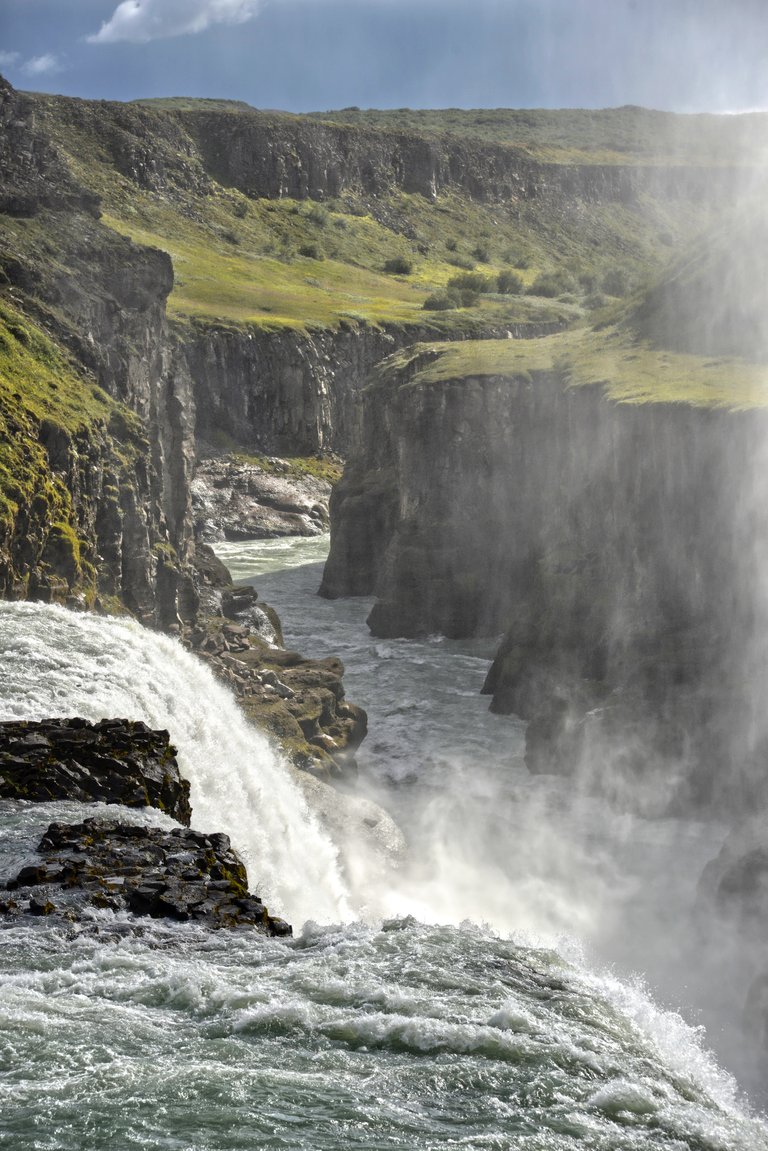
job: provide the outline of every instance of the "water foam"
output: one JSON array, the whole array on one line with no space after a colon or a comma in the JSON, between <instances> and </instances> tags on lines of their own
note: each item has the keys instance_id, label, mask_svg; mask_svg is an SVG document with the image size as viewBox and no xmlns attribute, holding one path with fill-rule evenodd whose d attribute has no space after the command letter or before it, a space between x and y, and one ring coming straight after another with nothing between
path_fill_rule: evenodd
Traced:
<instances>
[{"instance_id":1,"label":"water foam","mask_svg":"<svg viewBox=\"0 0 768 1151\"><path fill-rule=\"evenodd\" d=\"M0 663L5 671L0 686L0 719L34 719L77 714L94 721L107 717L139 718L155 728L167 728L177 749L181 773L190 781L194 826L205 831L226 831L244 858L252 885L256 885L272 910L300 923L309 918L329 921L350 919L352 911L334 845L318 824L280 758L264 736L246 722L230 693L216 681L212 673L171 638L149 632L132 621L76 614L51 605L0 603Z\"/></svg>"}]
</instances>

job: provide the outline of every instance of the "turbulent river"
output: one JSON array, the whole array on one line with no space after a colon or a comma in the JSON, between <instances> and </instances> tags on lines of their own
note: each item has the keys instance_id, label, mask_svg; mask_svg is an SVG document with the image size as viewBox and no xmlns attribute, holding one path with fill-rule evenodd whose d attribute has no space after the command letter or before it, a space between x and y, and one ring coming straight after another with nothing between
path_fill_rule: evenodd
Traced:
<instances>
[{"instance_id":1,"label":"turbulent river","mask_svg":"<svg viewBox=\"0 0 768 1151\"><path fill-rule=\"evenodd\" d=\"M293 941L150 922L138 935L105 910L100 932L65 932L43 921L2 932L0 945L0 1146L22 1149L224 1151L232 1149L473 1148L561 1151L570 1148L723 1151L768 1148L768 1131L708 1050L710 1037L690 1022L730 1018L744 972L727 949L711 959L688 921L701 868L720 848L724 827L629 818L559 782L526 775L520 725L490 716L479 692L490 655L480 644L372 640L364 626L368 605L359 599L329 603L314 596L326 540L221 546L236 578L250 578L282 615L287 643L310 655L340 654L347 667L347 694L369 710L371 733L360 754L361 777L404 829L409 849L387 870L343 870L333 844L269 745L247 727L230 697L195 660L170 641L123 621L103 620L38 605L0 604L0 718L123 715L169 729L192 787L194 826L229 832L270 909L295 923ZM29 860L46 822L100 810L99 805L1 803L0 878ZM738 1071L738 1041L717 1024L720 1048ZM157 813L133 813L132 819L170 823ZM645 971L653 996L636 974Z\"/></svg>"}]
</instances>

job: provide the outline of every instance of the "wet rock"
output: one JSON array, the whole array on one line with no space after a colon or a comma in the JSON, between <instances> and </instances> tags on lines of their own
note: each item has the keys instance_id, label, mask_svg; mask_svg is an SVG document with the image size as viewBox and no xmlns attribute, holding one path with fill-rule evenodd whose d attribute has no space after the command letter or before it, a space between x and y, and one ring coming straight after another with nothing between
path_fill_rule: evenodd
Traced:
<instances>
[{"instance_id":1,"label":"wet rock","mask_svg":"<svg viewBox=\"0 0 768 1151\"><path fill-rule=\"evenodd\" d=\"M132 912L135 916L198 922L213 928L253 927L272 935L291 935L290 925L270 914L260 899L249 892L246 869L224 833L208 835L189 829L166 830L123 823L118 820L88 819L80 824L51 823L38 846L42 862L24 867L5 886L15 895L0 902L0 911L8 922L25 915L62 917L71 922L92 921L94 909Z\"/></svg>"},{"instance_id":2,"label":"wet rock","mask_svg":"<svg viewBox=\"0 0 768 1151\"><path fill-rule=\"evenodd\" d=\"M154 731L138 720L105 719L93 724L81 718L0 723L0 797L43 802L56 799L68 799L89 802L96 800L132 807L155 806L186 825L190 822L189 783L180 776L175 750L166 731Z\"/></svg>"}]
</instances>

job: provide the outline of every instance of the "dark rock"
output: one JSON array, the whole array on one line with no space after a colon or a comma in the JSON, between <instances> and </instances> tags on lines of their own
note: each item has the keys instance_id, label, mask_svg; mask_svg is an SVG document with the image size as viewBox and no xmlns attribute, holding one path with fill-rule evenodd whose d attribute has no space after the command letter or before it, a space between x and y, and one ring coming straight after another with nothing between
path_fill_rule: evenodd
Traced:
<instances>
[{"instance_id":1,"label":"dark rock","mask_svg":"<svg viewBox=\"0 0 768 1151\"><path fill-rule=\"evenodd\" d=\"M105 720L92 724L80 718L0 723L0 797L25 799L40 802L56 799L99 800L135 807L154 806L186 824L190 822L189 783L181 777L168 731L153 731L140 721Z\"/></svg>"},{"instance_id":2,"label":"dark rock","mask_svg":"<svg viewBox=\"0 0 768 1151\"><path fill-rule=\"evenodd\" d=\"M7 889L21 893L30 887L36 888L25 904L17 898L1 901L0 911L7 923L25 914L61 916L71 922L89 922L91 908L131 911L134 915L197 922L213 928L250 926L274 935L291 935L291 928L282 919L271 917L259 897L249 893L245 868L224 834L207 835L184 829L170 831L122 823L118 820L89 819L80 824L51 823L39 844L43 862L25 867L6 884Z\"/></svg>"},{"instance_id":3,"label":"dark rock","mask_svg":"<svg viewBox=\"0 0 768 1151\"><path fill-rule=\"evenodd\" d=\"M506 377L477 374L433 381L421 368L431 367L439 350L421 345L379 367L367 391L359 442L331 501L332 543L321 590L324 595L377 595L368 623L376 635L504 636L486 684L494 712L528 719L527 759L531 770L578 774L585 786L645 812L680 812L706 808L743 812L768 799L768 740L759 739L765 647L754 639L766 625L762 585L763 506L753 493L765 466L768 419L764 410L729 411L679 403L613 403L600 385L574 387L558 368L536 368Z\"/></svg>"}]
</instances>

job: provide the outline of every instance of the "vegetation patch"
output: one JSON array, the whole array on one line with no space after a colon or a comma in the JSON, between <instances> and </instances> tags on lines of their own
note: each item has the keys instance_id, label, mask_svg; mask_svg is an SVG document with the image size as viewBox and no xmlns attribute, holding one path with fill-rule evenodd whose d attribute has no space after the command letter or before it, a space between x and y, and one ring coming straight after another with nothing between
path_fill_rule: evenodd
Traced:
<instances>
[{"instance_id":1,"label":"vegetation patch","mask_svg":"<svg viewBox=\"0 0 768 1151\"><path fill-rule=\"evenodd\" d=\"M130 437L140 434L139 418L112 400L80 371L55 342L9 299L0 299L0 587L19 593L26 587L33 568L65 583L64 590L81 589L89 596L95 595L96 573L90 546L84 537L63 470L53 470L49 450L61 455L76 454L75 441L84 432L104 437L112 416L117 415L129 438L114 453L114 463L130 465L133 449Z\"/></svg>"},{"instance_id":2,"label":"vegetation patch","mask_svg":"<svg viewBox=\"0 0 768 1151\"><path fill-rule=\"evenodd\" d=\"M245 463L256 465L266 472L277 475L286 475L299 477L307 475L324 480L334 486L343 474L343 461L337 455L330 453L321 456L299 457L276 457L256 455L235 451L232 454L234 458Z\"/></svg>"},{"instance_id":3,"label":"vegetation patch","mask_svg":"<svg viewBox=\"0 0 768 1151\"><path fill-rule=\"evenodd\" d=\"M536 374L555 374L569 386L601 386L607 399L628 404L671 403L735 411L768 407L768 365L731 357L714 358L659 350L616 326L605 330L578 330L533 340L466 341L436 345L420 344L390 358L380 367L378 379L393 371L408 375L408 386L436 384L463 378L486 376L535 379Z\"/></svg>"}]
</instances>

